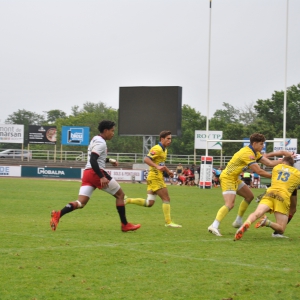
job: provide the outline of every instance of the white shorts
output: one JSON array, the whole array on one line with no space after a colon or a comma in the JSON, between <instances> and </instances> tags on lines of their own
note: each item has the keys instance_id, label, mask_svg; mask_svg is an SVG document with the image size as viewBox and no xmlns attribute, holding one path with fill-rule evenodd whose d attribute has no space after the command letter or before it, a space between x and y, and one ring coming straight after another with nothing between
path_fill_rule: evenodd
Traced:
<instances>
[{"instance_id":1,"label":"white shorts","mask_svg":"<svg viewBox=\"0 0 300 300\"><path fill-rule=\"evenodd\" d=\"M118 191L120 189L120 185L119 184L116 180L112 178L109 183L108 187L105 189L101 189L101 190L106 192L112 195L115 195ZM90 198L95 189L93 186L92 186L84 185L86 186L81 186L79 191L79 195L83 195L86 196Z\"/></svg>"}]
</instances>

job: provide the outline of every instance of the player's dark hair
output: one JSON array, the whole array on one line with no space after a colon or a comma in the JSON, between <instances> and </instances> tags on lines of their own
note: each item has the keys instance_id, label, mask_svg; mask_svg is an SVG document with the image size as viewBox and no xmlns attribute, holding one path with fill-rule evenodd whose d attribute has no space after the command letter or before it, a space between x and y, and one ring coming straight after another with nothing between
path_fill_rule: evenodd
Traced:
<instances>
[{"instance_id":1,"label":"player's dark hair","mask_svg":"<svg viewBox=\"0 0 300 300\"><path fill-rule=\"evenodd\" d=\"M255 133L251 135L250 138L250 142L251 146L254 142L265 142L266 139L264 135L259 133Z\"/></svg>"},{"instance_id":2,"label":"player's dark hair","mask_svg":"<svg viewBox=\"0 0 300 300\"><path fill-rule=\"evenodd\" d=\"M98 129L100 133L104 133L102 132L106 129L110 130L111 129L115 126L115 122L108 120L104 120L100 122L98 126Z\"/></svg>"},{"instance_id":3,"label":"player's dark hair","mask_svg":"<svg viewBox=\"0 0 300 300\"><path fill-rule=\"evenodd\" d=\"M161 132L159 136L160 140L162 138L164 138L169 135L171 135L171 131L167 130L165 130Z\"/></svg>"},{"instance_id":4,"label":"player's dark hair","mask_svg":"<svg viewBox=\"0 0 300 300\"><path fill-rule=\"evenodd\" d=\"M289 157L285 156L282 160L282 162L286 163L287 165L292 166L294 165L294 161L293 157Z\"/></svg>"}]
</instances>

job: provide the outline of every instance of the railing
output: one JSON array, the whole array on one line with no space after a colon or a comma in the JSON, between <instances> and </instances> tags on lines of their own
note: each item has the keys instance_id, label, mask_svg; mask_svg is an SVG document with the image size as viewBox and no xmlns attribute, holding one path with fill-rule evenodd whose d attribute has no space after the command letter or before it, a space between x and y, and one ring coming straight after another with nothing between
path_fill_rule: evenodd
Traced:
<instances>
[{"instance_id":1,"label":"railing","mask_svg":"<svg viewBox=\"0 0 300 300\"><path fill-rule=\"evenodd\" d=\"M69 161L76 160L81 161L82 159L80 158L85 157L85 154L81 151L64 151L44 150L30 150L31 156L31 158L28 158L28 157L24 155L23 159L21 155L15 156L14 158L13 154L11 157L7 156L7 158L20 159L25 160L25 161L33 159L38 159L52 161ZM26 150L26 154L29 151L24 149L24 154ZM6 150L4 149L0 149L0 151Z\"/></svg>"},{"instance_id":2,"label":"railing","mask_svg":"<svg viewBox=\"0 0 300 300\"><path fill-rule=\"evenodd\" d=\"M25 161L33 159L35 160L38 159L57 162L68 161L81 161L85 162L87 159L87 153L80 151L72 151L38 150L30 150L31 154L31 159L26 157L22 158ZM192 164L199 165L201 162L201 156L197 155L195 161L194 155L184 155L168 154L166 162L168 164L173 164L192 165ZM109 152L108 157L114 158L121 163L143 163L144 157L143 153L115 153ZM225 166L231 157L229 156L214 156L214 166ZM0 149L1 152L5 149Z\"/></svg>"},{"instance_id":3,"label":"railing","mask_svg":"<svg viewBox=\"0 0 300 300\"><path fill-rule=\"evenodd\" d=\"M32 159L41 159L61 161L72 160L80 161L82 159L78 159L79 157L83 157L83 152L79 151L56 151L56 152L53 150L32 150Z\"/></svg>"},{"instance_id":4,"label":"railing","mask_svg":"<svg viewBox=\"0 0 300 300\"><path fill-rule=\"evenodd\" d=\"M68 162L68 163L73 161L78 163L87 161L87 153L80 151L65 151L43 150L30 150L32 158L22 157L9 157L15 161L20 160L26 161L37 160L42 160L55 163L62 162ZM194 161L194 155L182 155L168 154L166 164L175 166L180 163L184 166L190 166L193 164L200 165L201 161L201 156L199 155L196 156L196 161ZM108 157L116 159L119 163L138 164L143 163L144 157L142 153L116 153L108 152ZM216 167L222 166L226 166L232 156L213 156L213 166ZM0 165L2 160L3 161L0 157ZM5 149L0 149L1 152ZM266 168L263 165L262 168Z\"/></svg>"},{"instance_id":5,"label":"railing","mask_svg":"<svg viewBox=\"0 0 300 300\"><path fill-rule=\"evenodd\" d=\"M196 162L194 159L194 155L182 155L168 154L166 162L168 164L177 164L181 163L183 165L193 165L191 164L199 165L201 162L201 156L196 156ZM115 159L119 162L124 163L143 163L144 157L145 156L141 153L114 153L110 152L109 151L108 156ZM226 165L231 158L231 156L215 156L213 157L214 161L214 165L217 166L226 166ZM86 153L85 153L79 156L78 159L85 161L86 159Z\"/></svg>"}]
</instances>

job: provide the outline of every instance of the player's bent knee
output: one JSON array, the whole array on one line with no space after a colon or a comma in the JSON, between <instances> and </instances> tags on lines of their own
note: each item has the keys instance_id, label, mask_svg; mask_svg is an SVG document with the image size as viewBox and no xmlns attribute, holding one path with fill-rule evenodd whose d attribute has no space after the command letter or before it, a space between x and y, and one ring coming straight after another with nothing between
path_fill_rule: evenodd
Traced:
<instances>
[{"instance_id":1,"label":"player's bent knee","mask_svg":"<svg viewBox=\"0 0 300 300\"><path fill-rule=\"evenodd\" d=\"M150 207L154 205L156 197L156 195L150 194L148 194L147 197L145 205L146 207Z\"/></svg>"},{"instance_id":2,"label":"player's bent knee","mask_svg":"<svg viewBox=\"0 0 300 300\"><path fill-rule=\"evenodd\" d=\"M77 209L80 209L84 207L86 205L82 203L78 200L74 201L77 203Z\"/></svg>"},{"instance_id":3,"label":"player's bent knee","mask_svg":"<svg viewBox=\"0 0 300 300\"><path fill-rule=\"evenodd\" d=\"M152 207L154 205L155 201L151 200L150 201L146 201L146 207Z\"/></svg>"}]
</instances>

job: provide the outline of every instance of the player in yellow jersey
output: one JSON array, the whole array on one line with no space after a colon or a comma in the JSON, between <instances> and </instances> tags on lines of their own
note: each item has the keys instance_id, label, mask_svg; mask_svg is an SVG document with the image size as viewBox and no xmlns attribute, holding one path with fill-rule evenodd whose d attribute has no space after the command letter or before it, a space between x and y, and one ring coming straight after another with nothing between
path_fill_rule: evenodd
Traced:
<instances>
[{"instance_id":1,"label":"player in yellow jersey","mask_svg":"<svg viewBox=\"0 0 300 300\"><path fill-rule=\"evenodd\" d=\"M290 207L287 225L291 221L295 214L297 209L297 194L298 186L293 192L291 195L290 200ZM300 154L295 154L293 155L294 163L294 167L300 171ZM281 156L282 151L275 151L277 152L265 153L264 156L267 157L267 158L277 156ZM272 234L272 237L277 238L288 238L282 234L277 232L278 231L274 231ZM264 193L260 195L256 198L256 202L259 202L266 193L265 191Z\"/></svg>"},{"instance_id":2,"label":"player in yellow jersey","mask_svg":"<svg viewBox=\"0 0 300 300\"><path fill-rule=\"evenodd\" d=\"M235 240L241 239L244 233L250 226L253 222L260 218L262 219L257 223L255 227L258 228L265 226L271 228L280 234L284 233L288 220L288 216L290 208L290 198L293 192L300 184L300 171L293 167L294 163L294 159L291 157L284 157L279 165L273 168L272 175L271 186L267 189L266 193L261 200L256 209L252 214L250 214L247 220L237 231L235 235ZM267 212L274 213L276 222L271 222L264 214Z\"/></svg>"},{"instance_id":3,"label":"player in yellow jersey","mask_svg":"<svg viewBox=\"0 0 300 300\"><path fill-rule=\"evenodd\" d=\"M178 228L183 226L172 222L170 214L170 199L166 185L164 181L163 174L164 171L168 173L171 178L174 176L173 172L168 169L165 165L165 163L167 156L167 149L170 145L172 140L171 131L166 130L161 132L159 137L160 141L159 143L151 148L147 156L144 158L144 162L150 166L149 171L147 179L147 199L137 198L127 198L125 201L126 204L135 204L141 206L150 207L154 205L157 194L161 198L163 203L162 207L165 220L165 226L168 227Z\"/></svg>"},{"instance_id":4,"label":"player in yellow jersey","mask_svg":"<svg viewBox=\"0 0 300 300\"><path fill-rule=\"evenodd\" d=\"M244 169L250 169L259 175L267 178L271 178L271 174L259 167L258 162L270 167L274 167L281 162L278 160L270 160L261 154L265 140L264 134L255 133L250 136L250 145L242 148L237 152L234 155L220 175L220 182L225 203L219 210L213 223L208 228L209 232L218 236L222 236L219 230L220 223L226 216L230 210L234 207L236 195L237 194L244 198L239 207L237 219L232 223L233 227L239 228L243 223L242 218L246 210L254 197L253 193L247 185L238 178ZM287 151L281 151L281 155L290 156L293 154Z\"/></svg>"}]
</instances>

